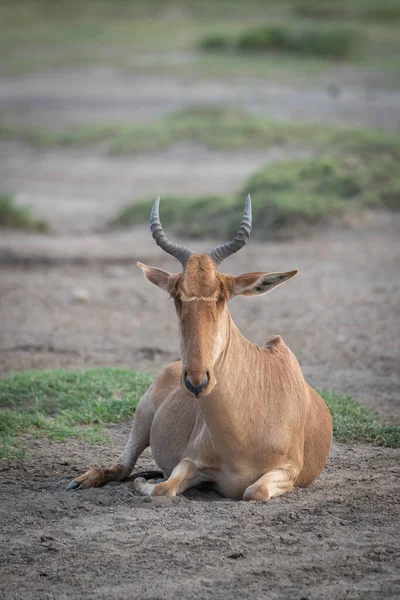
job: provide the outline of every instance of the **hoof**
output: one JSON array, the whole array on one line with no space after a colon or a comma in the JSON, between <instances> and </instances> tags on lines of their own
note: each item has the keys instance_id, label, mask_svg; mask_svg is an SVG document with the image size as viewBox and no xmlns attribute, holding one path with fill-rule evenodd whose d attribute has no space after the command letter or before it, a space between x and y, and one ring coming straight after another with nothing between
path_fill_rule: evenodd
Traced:
<instances>
[{"instance_id":1,"label":"hoof","mask_svg":"<svg viewBox=\"0 0 400 600\"><path fill-rule=\"evenodd\" d=\"M113 481L119 479L116 477L112 477L113 473L112 470L105 469L96 467L89 470L77 477L68 485L67 490L76 490L87 489L95 487L99 487L103 485L109 481Z\"/></svg>"},{"instance_id":2,"label":"hoof","mask_svg":"<svg viewBox=\"0 0 400 600\"><path fill-rule=\"evenodd\" d=\"M142 477L139 477L134 480L133 485L135 491L140 494L143 484L148 483L145 481L147 480Z\"/></svg>"},{"instance_id":3,"label":"hoof","mask_svg":"<svg viewBox=\"0 0 400 600\"><path fill-rule=\"evenodd\" d=\"M82 485L74 480L72 480L67 487L67 490L79 490L84 489Z\"/></svg>"}]
</instances>

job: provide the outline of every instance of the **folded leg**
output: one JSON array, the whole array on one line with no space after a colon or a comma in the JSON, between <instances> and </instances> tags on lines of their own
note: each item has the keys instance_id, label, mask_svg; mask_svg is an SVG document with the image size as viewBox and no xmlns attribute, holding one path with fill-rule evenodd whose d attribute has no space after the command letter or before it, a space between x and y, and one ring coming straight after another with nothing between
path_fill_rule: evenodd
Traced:
<instances>
[{"instance_id":1,"label":"folded leg","mask_svg":"<svg viewBox=\"0 0 400 600\"><path fill-rule=\"evenodd\" d=\"M272 470L266 473L253 484L246 489L243 496L243 500L251 500L266 501L273 497L281 495L291 490L298 475L298 470L290 465L280 468Z\"/></svg>"},{"instance_id":2,"label":"folded leg","mask_svg":"<svg viewBox=\"0 0 400 600\"><path fill-rule=\"evenodd\" d=\"M197 485L205 480L205 474L197 468L195 464L190 460L184 459L176 466L167 480L163 482L154 484L147 481L143 478L137 478L134 482L134 489L140 494L146 496L175 496L182 493L186 490Z\"/></svg>"}]
</instances>

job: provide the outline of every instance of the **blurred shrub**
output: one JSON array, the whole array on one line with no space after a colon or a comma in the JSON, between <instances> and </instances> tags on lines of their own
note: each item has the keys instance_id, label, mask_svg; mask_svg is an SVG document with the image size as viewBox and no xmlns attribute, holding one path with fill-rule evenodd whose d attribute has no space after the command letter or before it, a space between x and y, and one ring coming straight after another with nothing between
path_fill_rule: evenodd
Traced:
<instances>
[{"instance_id":1,"label":"blurred shrub","mask_svg":"<svg viewBox=\"0 0 400 600\"><path fill-rule=\"evenodd\" d=\"M234 41L222 34L205 37L200 41L199 45L203 50L222 51L231 49L243 52L259 52L271 50L273 51L321 57L331 59L339 59L348 58L354 55L360 43L360 33L346 27L338 27L332 28L312 26L304 27L275 24L249 29L240 34Z\"/></svg>"},{"instance_id":2,"label":"blurred shrub","mask_svg":"<svg viewBox=\"0 0 400 600\"><path fill-rule=\"evenodd\" d=\"M301 17L316 19L349 19L363 20L375 22L388 23L392 21L398 21L400 18L400 2L397 0L385 0L366 2L350 2L341 0L334 2L327 0L297 0L293 6L293 13Z\"/></svg>"},{"instance_id":3,"label":"blurred shrub","mask_svg":"<svg viewBox=\"0 0 400 600\"><path fill-rule=\"evenodd\" d=\"M348 17L351 9L348 4L342 4L339 2L334 2L323 0L301 0L294 3L293 7L293 11L295 15L307 18L323 19L334 18L339 19Z\"/></svg>"},{"instance_id":4,"label":"blurred shrub","mask_svg":"<svg viewBox=\"0 0 400 600\"><path fill-rule=\"evenodd\" d=\"M0 124L0 138L21 140L37 147L77 146L94 146L99 144L111 154L122 154L151 152L170 147L179 142L190 142L203 145L208 148L230 150L247 149L251 150L260 149L264 150L276 145L285 146L294 145L305 148L321 148L355 154L382 156L400 156L400 141L398 136L379 132L301 123L288 123L269 121L262 117L232 106L194 105L188 108L164 116L150 123L129 123L92 124L72 129L58 131L39 128L21 127L18 123L5 125Z\"/></svg>"},{"instance_id":5,"label":"blurred shrub","mask_svg":"<svg viewBox=\"0 0 400 600\"><path fill-rule=\"evenodd\" d=\"M286 26L276 25L274 26L265 26L247 31L240 35L236 45L239 50L256 51L269 49L280 50L287 50L293 42L292 40L293 36Z\"/></svg>"},{"instance_id":6,"label":"blurred shrub","mask_svg":"<svg viewBox=\"0 0 400 600\"><path fill-rule=\"evenodd\" d=\"M393 2L388 4L376 2L375 4L365 9L361 15L365 20L387 23L400 20L400 2L396 0Z\"/></svg>"},{"instance_id":7,"label":"blurred shrub","mask_svg":"<svg viewBox=\"0 0 400 600\"><path fill-rule=\"evenodd\" d=\"M0 194L0 227L14 229L22 229L41 232L49 232L49 226L45 221L34 219L32 215L29 207L21 207L16 205L15 200L10 194Z\"/></svg>"},{"instance_id":8,"label":"blurred shrub","mask_svg":"<svg viewBox=\"0 0 400 600\"><path fill-rule=\"evenodd\" d=\"M160 214L163 226L172 226L175 231L184 231L186 236L193 237L203 237L208 234L211 235L219 231L219 224L215 228L215 223L210 223L209 231L204 229L204 226L209 217L214 217L217 209L217 213L225 208L230 212L235 198L216 196L163 196ZM151 209L155 199L153 198L129 204L123 208L110 223L111 226L128 226L148 222ZM198 220L196 214L200 217Z\"/></svg>"},{"instance_id":9,"label":"blurred shrub","mask_svg":"<svg viewBox=\"0 0 400 600\"><path fill-rule=\"evenodd\" d=\"M350 213L357 214L367 208L388 208L394 210L400 210L400 175L397 168L397 157L388 156L378 161L375 154L362 157L353 155L306 159L298 161L276 163L260 169L249 178L238 195L230 197L209 196L205 197L173 196L163 198L161 215L162 223L184 237L214 237L225 239L235 235L239 224L246 194L251 193L253 204L253 231L255 236L265 240L300 235L321 223L327 222L334 218L341 218ZM113 220L112 225L129 225L147 222L154 198L130 204Z\"/></svg>"},{"instance_id":10,"label":"blurred shrub","mask_svg":"<svg viewBox=\"0 0 400 600\"><path fill-rule=\"evenodd\" d=\"M211 51L225 50L232 46L232 42L225 35L221 34L210 34L203 37L200 41L199 45L200 49Z\"/></svg>"}]
</instances>

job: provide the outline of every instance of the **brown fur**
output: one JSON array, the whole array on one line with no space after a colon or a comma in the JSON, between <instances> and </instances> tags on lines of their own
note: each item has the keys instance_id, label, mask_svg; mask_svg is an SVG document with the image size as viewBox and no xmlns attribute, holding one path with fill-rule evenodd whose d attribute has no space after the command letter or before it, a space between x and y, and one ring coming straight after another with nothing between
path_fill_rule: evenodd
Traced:
<instances>
[{"instance_id":1,"label":"brown fur","mask_svg":"<svg viewBox=\"0 0 400 600\"><path fill-rule=\"evenodd\" d=\"M326 464L332 440L332 425L330 413L322 398L306 383L297 360L279 336L272 337L262 349L245 339L232 320L226 302L236 295L261 295L294 276L296 272L266 274L261 272L247 274L236 277L219 273L217 266L208 255L192 254L181 274L173 275L161 270L139 264L145 275L151 282L168 291L174 299L180 327L182 361L171 364L160 374L140 402L135 417L131 435L125 450L114 468L105 470L103 480L98 469L89 471L74 481L87 488L111 480L121 480L129 475L140 453L150 444L155 460L168 479L164 483L152 484L139 477L135 481L135 489L144 495L174 495L205 481L211 482L220 493L231 498L250 500L266 500L290 490L294 486L306 486L313 482ZM195 387L208 378L208 384L196 398L185 385L186 376Z\"/></svg>"}]
</instances>

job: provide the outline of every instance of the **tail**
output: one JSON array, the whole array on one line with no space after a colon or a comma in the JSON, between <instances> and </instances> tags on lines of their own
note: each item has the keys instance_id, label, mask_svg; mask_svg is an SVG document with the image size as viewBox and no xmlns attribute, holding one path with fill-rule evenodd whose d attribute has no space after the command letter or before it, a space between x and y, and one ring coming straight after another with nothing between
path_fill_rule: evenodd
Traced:
<instances>
[{"instance_id":1,"label":"tail","mask_svg":"<svg viewBox=\"0 0 400 600\"><path fill-rule=\"evenodd\" d=\"M153 479L157 479L161 478L164 479L164 475L162 471L158 470L151 470L147 471L144 471L136 473L128 477L126 481L133 481L139 477L143 478L147 480Z\"/></svg>"}]
</instances>

